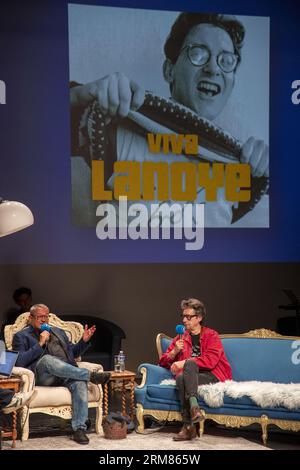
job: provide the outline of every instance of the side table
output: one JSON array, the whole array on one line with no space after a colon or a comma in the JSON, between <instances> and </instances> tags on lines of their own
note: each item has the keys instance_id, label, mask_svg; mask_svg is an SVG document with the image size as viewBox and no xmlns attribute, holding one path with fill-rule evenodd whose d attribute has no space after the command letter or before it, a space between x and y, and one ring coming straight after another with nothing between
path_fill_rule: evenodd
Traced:
<instances>
[{"instance_id":1,"label":"side table","mask_svg":"<svg viewBox=\"0 0 300 470\"><path fill-rule=\"evenodd\" d=\"M10 389L14 390L15 393L19 392L21 383L21 379L16 377L7 378L2 376L1 378L0 376L0 388L5 389ZM12 428L11 430L5 429L1 431L2 437L8 437L12 438L12 448L16 448L17 428L17 412L15 411L13 412L12 413Z\"/></svg>"},{"instance_id":2,"label":"side table","mask_svg":"<svg viewBox=\"0 0 300 470\"><path fill-rule=\"evenodd\" d=\"M122 391L121 395L122 409L122 413L125 417L126 413L126 385L129 384L130 388L130 417L133 421L134 417L134 383L136 375L134 372L128 371L126 370L121 372L109 371L111 374L109 382L104 385L104 416L108 416L108 385L113 382L122 381Z\"/></svg>"}]
</instances>

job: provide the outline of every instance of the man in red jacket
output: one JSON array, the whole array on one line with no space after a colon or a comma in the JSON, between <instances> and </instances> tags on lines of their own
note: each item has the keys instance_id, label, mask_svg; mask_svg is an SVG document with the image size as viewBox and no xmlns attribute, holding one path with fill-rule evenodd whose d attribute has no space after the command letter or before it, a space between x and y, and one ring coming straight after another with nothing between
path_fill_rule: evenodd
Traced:
<instances>
[{"instance_id":1,"label":"man in red jacket","mask_svg":"<svg viewBox=\"0 0 300 470\"><path fill-rule=\"evenodd\" d=\"M216 331L202 325L206 312L204 304L200 301L196 299L191 298L181 302L182 315L181 315L185 330L184 334L176 336L167 350L160 358L159 365L170 369L175 376L182 409L183 426L181 430L173 439L177 441L186 440L190 440L196 437L196 429L195 424L203 419L203 415L198 405L197 396L198 385L202 385L232 379L232 374L230 365L227 359L219 336Z\"/></svg>"}]
</instances>

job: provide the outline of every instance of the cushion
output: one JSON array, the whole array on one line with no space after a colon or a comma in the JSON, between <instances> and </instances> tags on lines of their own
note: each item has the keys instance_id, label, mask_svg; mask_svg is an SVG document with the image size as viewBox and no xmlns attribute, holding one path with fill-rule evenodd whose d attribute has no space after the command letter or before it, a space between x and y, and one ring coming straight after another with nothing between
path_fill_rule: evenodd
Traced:
<instances>
[{"instance_id":1,"label":"cushion","mask_svg":"<svg viewBox=\"0 0 300 470\"><path fill-rule=\"evenodd\" d=\"M156 384L149 384L147 387L147 396L152 399L156 399L160 401L167 400L165 401L172 402L179 402L179 398L178 396L177 389L175 386L171 386Z\"/></svg>"},{"instance_id":2,"label":"cushion","mask_svg":"<svg viewBox=\"0 0 300 470\"><path fill-rule=\"evenodd\" d=\"M292 361L292 356L294 349L292 348L293 340L284 339L268 338L261 339L257 338L247 338L223 338L222 343L224 347L226 355L232 367L233 380L238 381L248 381L252 380L282 383L299 382L299 366Z\"/></svg>"},{"instance_id":3,"label":"cushion","mask_svg":"<svg viewBox=\"0 0 300 470\"><path fill-rule=\"evenodd\" d=\"M71 405L71 395L69 391L66 387L36 386L35 388L38 392L35 398L30 402L30 408L34 408L45 407ZM99 387L89 382L88 387L88 401L91 402L100 400L100 396Z\"/></svg>"}]
</instances>

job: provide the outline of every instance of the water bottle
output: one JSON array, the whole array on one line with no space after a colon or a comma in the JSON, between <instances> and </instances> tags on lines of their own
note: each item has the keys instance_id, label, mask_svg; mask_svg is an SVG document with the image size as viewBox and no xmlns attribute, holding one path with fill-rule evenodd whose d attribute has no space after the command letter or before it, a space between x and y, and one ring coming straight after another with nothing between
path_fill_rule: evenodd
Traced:
<instances>
[{"instance_id":1,"label":"water bottle","mask_svg":"<svg viewBox=\"0 0 300 470\"><path fill-rule=\"evenodd\" d=\"M122 373L125 369L125 355L123 351L120 351L119 354L119 360L120 370Z\"/></svg>"}]
</instances>

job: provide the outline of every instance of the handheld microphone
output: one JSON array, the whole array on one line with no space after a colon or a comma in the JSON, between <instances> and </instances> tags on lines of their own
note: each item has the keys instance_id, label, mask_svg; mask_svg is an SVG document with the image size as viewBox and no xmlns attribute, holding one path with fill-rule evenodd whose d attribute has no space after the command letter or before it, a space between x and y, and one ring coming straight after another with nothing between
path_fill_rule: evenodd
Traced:
<instances>
[{"instance_id":1,"label":"handheld microphone","mask_svg":"<svg viewBox=\"0 0 300 470\"><path fill-rule=\"evenodd\" d=\"M180 336L180 340L182 337L181 338L182 333L183 335L185 331L185 326L181 324L178 324L175 329L177 334L179 334Z\"/></svg>"},{"instance_id":2,"label":"handheld microphone","mask_svg":"<svg viewBox=\"0 0 300 470\"><path fill-rule=\"evenodd\" d=\"M43 323L40 328L40 330L41 332L46 331L50 333L51 331L51 326L49 324L45 323Z\"/></svg>"}]
</instances>

